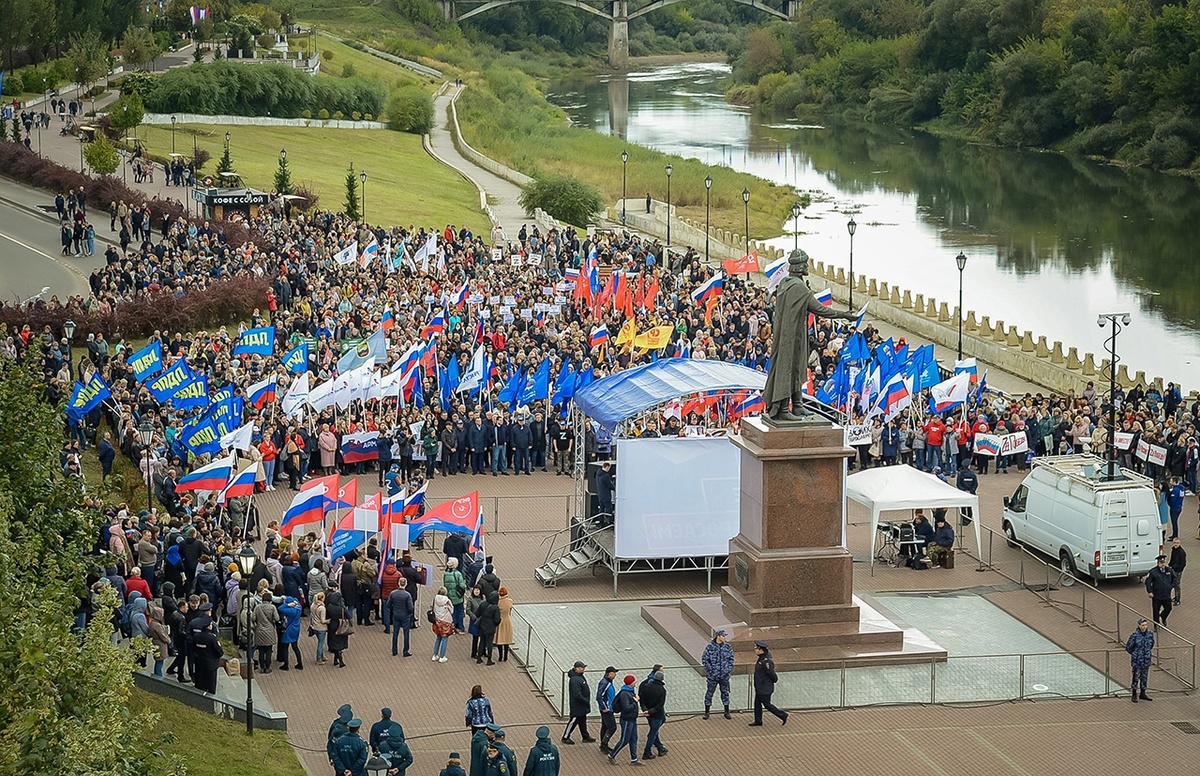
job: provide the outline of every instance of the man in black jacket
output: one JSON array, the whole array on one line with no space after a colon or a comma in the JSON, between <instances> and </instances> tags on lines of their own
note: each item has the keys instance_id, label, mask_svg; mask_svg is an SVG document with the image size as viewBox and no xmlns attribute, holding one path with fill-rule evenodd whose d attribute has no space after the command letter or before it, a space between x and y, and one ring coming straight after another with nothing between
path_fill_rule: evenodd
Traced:
<instances>
[{"instance_id":1,"label":"man in black jacket","mask_svg":"<svg viewBox=\"0 0 1200 776\"><path fill-rule=\"evenodd\" d=\"M213 619L205 614L192 621L193 647L196 657L196 665L195 686L201 691L215 694L217 689L217 672L224 653L217 635L213 630Z\"/></svg>"},{"instance_id":2,"label":"man in black jacket","mask_svg":"<svg viewBox=\"0 0 1200 776\"><path fill-rule=\"evenodd\" d=\"M509 431L510 442L514 451L513 462L516 475L524 474L531 475L531 460L533 440L533 435L526 418L525 414L517 414L516 425L512 426Z\"/></svg>"},{"instance_id":3,"label":"man in black jacket","mask_svg":"<svg viewBox=\"0 0 1200 776\"><path fill-rule=\"evenodd\" d=\"M637 722L639 706L638 699L633 686L636 680L632 674L624 677L623 684L616 694L613 701L613 711L619 720L621 735L618 743L607 755L611 764L615 763L615 757L626 744L630 747L631 764L642 765L641 761L637 759Z\"/></svg>"},{"instance_id":4,"label":"man in black jacket","mask_svg":"<svg viewBox=\"0 0 1200 776\"><path fill-rule=\"evenodd\" d=\"M1167 563L1166 555L1158 555L1157 560L1157 567L1151 570L1146 576L1145 585L1148 595L1152 602L1153 612L1153 620L1156 632L1160 624L1165 626L1173 607L1172 602L1173 590L1176 584L1176 576L1174 571Z\"/></svg>"},{"instance_id":5,"label":"man in black jacket","mask_svg":"<svg viewBox=\"0 0 1200 776\"><path fill-rule=\"evenodd\" d=\"M973 495L977 493L979 481L977 475L970 467L970 460L968 457L964 462L957 476L956 487L961 491L967 492ZM968 526L972 523L973 513L971 507L965 507L960 510L961 518L961 525Z\"/></svg>"},{"instance_id":6,"label":"man in black jacket","mask_svg":"<svg viewBox=\"0 0 1200 776\"><path fill-rule=\"evenodd\" d=\"M643 761L657 757L652 750L657 749L657 756L664 756L670 751L661 741L659 734L660 730L666 719L665 704L667 693L665 687L665 678L662 670L657 670L639 687L639 698L641 707L647 719L649 728L642 756Z\"/></svg>"},{"instance_id":7,"label":"man in black jacket","mask_svg":"<svg viewBox=\"0 0 1200 776\"><path fill-rule=\"evenodd\" d=\"M1174 571L1175 577L1173 592L1174 596L1173 601L1173 605L1180 605L1180 588L1182 576L1187 562L1187 555L1178 538L1172 541L1172 547L1168 566Z\"/></svg>"},{"instance_id":8,"label":"man in black jacket","mask_svg":"<svg viewBox=\"0 0 1200 776\"><path fill-rule=\"evenodd\" d=\"M748 726L762 726L762 712L765 708L781 720L782 724L786 725L789 714L772 705L771 698L778 678L768 644L762 640L754 642L757 658L754 673L754 721Z\"/></svg>"},{"instance_id":9,"label":"man in black jacket","mask_svg":"<svg viewBox=\"0 0 1200 776\"><path fill-rule=\"evenodd\" d=\"M587 717L590 712L591 704L590 690L584 675L586 664L581 661L575 661L569 680L569 686L568 690L570 719L561 739L564 744L572 745L576 743L571 739L571 734L577 726L580 730L583 742L590 743L596 740L589 735L587 728Z\"/></svg>"}]
</instances>

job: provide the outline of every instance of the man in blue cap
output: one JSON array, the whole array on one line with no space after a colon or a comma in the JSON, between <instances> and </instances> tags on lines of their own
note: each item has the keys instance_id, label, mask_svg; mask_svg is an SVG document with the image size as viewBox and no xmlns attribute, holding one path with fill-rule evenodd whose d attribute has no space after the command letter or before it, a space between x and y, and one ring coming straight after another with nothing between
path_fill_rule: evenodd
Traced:
<instances>
[{"instance_id":1,"label":"man in blue cap","mask_svg":"<svg viewBox=\"0 0 1200 776\"><path fill-rule=\"evenodd\" d=\"M334 747L334 765L340 776L367 776L366 765L368 758L367 744L360 738L359 731L363 722L359 719L355 718L348 723L349 731L338 740Z\"/></svg>"},{"instance_id":2,"label":"man in blue cap","mask_svg":"<svg viewBox=\"0 0 1200 776\"><path fill-rule=\"evenodd\" d=\"M529 753L525 765L523 776L559 776L561 766L558 748L550 741L550 729L546 726L541 726L536 731L537 741Z\"/></svg>"},{"instance_id":3,"label":"man in blue cap","mask_svg":"<svg viewBox=\"0 0 1200 776\"><path fill-rule=\"evenodd\" d=\"M402 726L392 719L392 710L386 707L381 710L381 720L375 723L369 731L369 742L371 750L376 753L391 751L391 749L385 749L386 745L405 741L405 736Z\"/></svg>"}]
</instances>

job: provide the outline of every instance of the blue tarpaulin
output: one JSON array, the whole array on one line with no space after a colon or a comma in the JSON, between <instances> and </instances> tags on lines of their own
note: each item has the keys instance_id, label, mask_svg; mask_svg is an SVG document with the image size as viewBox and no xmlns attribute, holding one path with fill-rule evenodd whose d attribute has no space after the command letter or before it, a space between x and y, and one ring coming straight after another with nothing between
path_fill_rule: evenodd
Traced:
<instances>
[{"instance_id":1,"label":"blue tarpaulin","mask_svg":"<svg viewBox=\"0 0 1200 776\"><path fill-rule=\"evenodd\" d=\"M767 375L741 365L712 360L674 358L660 360L603 378L578 391L573 398L580 410L606 428L615 428L618 423L641 412L673 399L700 392L715 390L763 390Z\"/></svg>"}]
</instances>

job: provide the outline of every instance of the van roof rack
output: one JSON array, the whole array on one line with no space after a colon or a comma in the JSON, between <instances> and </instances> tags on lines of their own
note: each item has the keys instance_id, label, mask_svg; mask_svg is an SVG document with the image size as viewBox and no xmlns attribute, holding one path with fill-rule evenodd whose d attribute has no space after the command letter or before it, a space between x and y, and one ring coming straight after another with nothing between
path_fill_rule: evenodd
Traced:
<instances>
[{"instance_id":1,"label":"van roof rack","mask_svg":"<svg viewBox=\"0 0 1200 776\"><path fill-rule=\"evenodd\" d=\"M1153 480L1121 466L1119 479L1104 479L1103 474L1108 462L1095 454L1075 454L1061 456L1035 457L1032 461L1033 465L1084 484L1095 490L1123 489L1131 485L1152 486Z\"/></svg>"}]
</instances>

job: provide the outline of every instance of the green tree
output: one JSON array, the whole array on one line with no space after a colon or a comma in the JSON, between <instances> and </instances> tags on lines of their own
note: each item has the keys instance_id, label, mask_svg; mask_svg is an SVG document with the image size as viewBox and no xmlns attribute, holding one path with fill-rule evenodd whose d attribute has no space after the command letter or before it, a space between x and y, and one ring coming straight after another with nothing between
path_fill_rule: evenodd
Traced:
<instances>
[{"instance_id":1,"label":"green tree","mask_svg":"<svg viewBox=\"0 0 1200 776\"><path fill-rule=\"evenodd\" d=\"M86 576L99 570L91 551L102 514L80 502L80 481L61 476L58 455L62 434L61 409L45 403L44 383L33 369L7 361L0 363L0 422L22 433L0 438L0 556L6 559L0 571L0 685L6 689L0 708L0 773L144 775L173 772L144 733L154 725L153 715L130 713L129 701L136 656L146 648L122 649L111 643L111 616L118 599L112 588L97 587L91 623L81 633L74 628L76 610L87 596Z\"/></svg>"},{"instance_id":2,"label":"green tree","mask_svg":"<svg viewBox=\"0 0 1200 776\"><path fill-rule=\"evenodd\" d=\"M96 32L92 31L72 36L70 49L66 52L72 81L78 85L81 96L86 93L91 84L102 77L107 71L107 50Z\"/></svg>"},{"instance_id":3,"label":"green tree","mask_svg":"<svg viewBox=\"0 0 1200 776\"><path fill-rule=\"evenodd\" d=\"M434 118L434 103L430 94L420 86L408 85L396 89L388 99L386 110L389 128L400 131L416 134L425 134L432 130Z\"/></svg>"},{"instance_id":4,"label":"green tree","mask_svg":"<svg viewBox=\"0 0 1200 776\"><path fill-rule=\"evenodd\" d=\"M95 172L101 175L110 175L118 169L119 158L116 150L108 140L104 133L98 132L94 141L86 145L83 152L85 160L90 168Z\"/></svg>"},{"instance_id":5,"label":"green tree","mask_svg":"<svg viewBox=\"0 0 1200 776\"><path fill-rule=\"evenodd\" d=\"M343 208L346 215L356 222L361 219L358 190L359 181L352 162L349 165L346 180L346 191L345 200Z\"/></svg>"},{"instance_id":6,"label":"green tree","mask_svg":"<svg viewBox=\"0 0 1200 776\"><path fill-rule=\"evenodd\" d=\"M122 39L122 47L124 60L127 64L136 69L141 69L154 60L159 54L161 50L152 32L147 28L133 25L126 30Z\"/></svg>"},{"instance_id":7,"label":"green tree","mask_svg":"<svg viewBox=\"0 0 1200 776\"><path fill-rule=\"evenodd\" d=\"M586 227L602 208L602 200L598 191L593 187L574 178L558 175L551 175L537 178L523 189L518 202L525 210L527 214L532 215L537 208L560 220L579 227Z\"/></svg>"},{"instance_id":8,"label":"green tree","mask_svg":"<svg viewBox=\"0 0 1200 776\"><path fill-rule=\"evenodd\" d=\"M20 143L22 139L22 130L18 111L14 111L12 121L12 136L13 142Z\"/></svg>"},{"instance_id":9,"label":"green tree","mask_svg":"<svg viewBox=\"0 0 1200 776\"><path fill-rule=\"evenodd\" d=\"M144 118L145 110L140 96L136 92L128 94L124 94L110 105L108 115L110 126L122 133L122 138L130 130L140 125Z\"/></svg>"},{"instance_id":10,"label":"green tree","mask_svg":"<svg viewBox=\"0 0 1200 776\"><path fill-rule=\"evenodd\" d=\"M289 195L293 193L293 185L290 173L290 169L286 158L286 154L281 153L278 166L274 179L274 190L281 195Z\"/></svg>"},{"instance_id":11,"label":"green tree","mask_svg":"<svg viewBox=\"0 0 1200 776\"><path fill-rule=\"evenodd\" d=\"M233 172L233 167L231 159L229 146L226 142L222 156L218 163L216 171L218 174L228 172Z\"/></svg>"}]
</instances>

